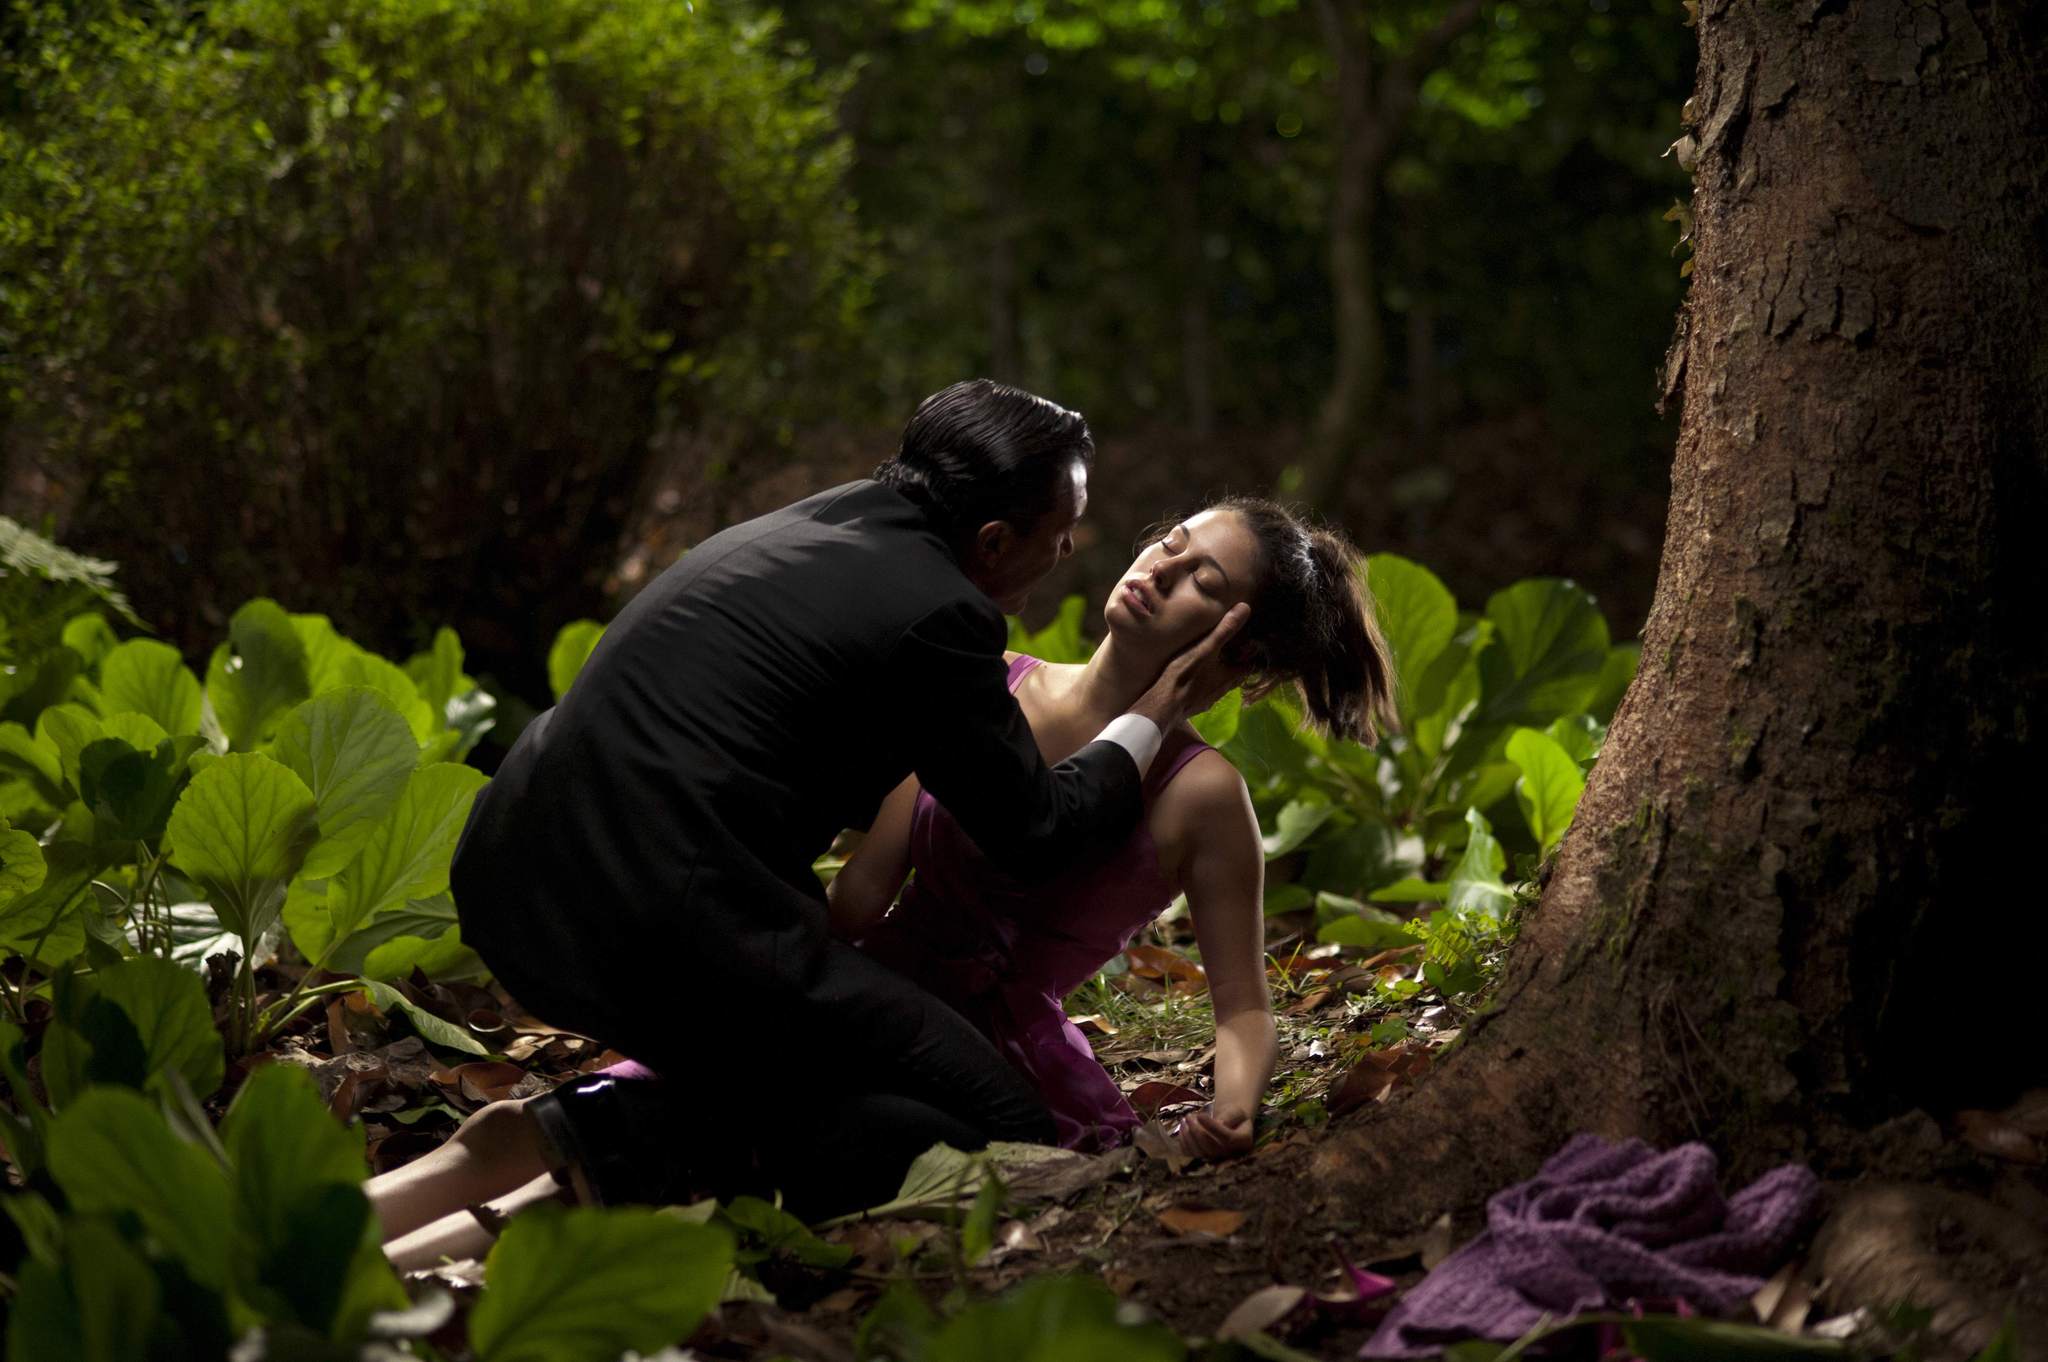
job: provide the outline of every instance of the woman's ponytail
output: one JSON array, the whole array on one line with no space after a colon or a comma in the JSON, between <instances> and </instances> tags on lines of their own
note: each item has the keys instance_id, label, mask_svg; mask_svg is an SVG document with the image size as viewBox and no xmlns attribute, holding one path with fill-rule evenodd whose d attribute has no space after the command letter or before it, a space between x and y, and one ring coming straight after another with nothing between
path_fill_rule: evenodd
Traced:
<instances>
[{"instance_id":1,"label":"woman's ponytail","mask_svg":"<svg viewBox=\"0 0 2048 1362\"><path fill-rule=\"evenodd\" d=\"M1259 543L1262 570L1242 642L1255 670L1245 689L1246 700L1256 700L1282 684L1296 684L1309 721L1328 733L1370 745L1395 726L1393 663L1366 588L1364 561L1341 534L1309 524L1279 504L1261 498L1231 497L1209 507L1237 514Z\"/></svg>"}]
</instances>

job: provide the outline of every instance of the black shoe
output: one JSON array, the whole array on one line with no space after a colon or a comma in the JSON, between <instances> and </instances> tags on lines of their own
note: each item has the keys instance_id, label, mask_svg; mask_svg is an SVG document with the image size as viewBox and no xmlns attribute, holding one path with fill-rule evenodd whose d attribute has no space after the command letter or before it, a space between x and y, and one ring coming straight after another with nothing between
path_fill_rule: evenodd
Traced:
<instances>
[{"instance_id":1,"label":"black shoe","mask_svg":"<svg viewBox=\"0 0 2048 1362\"><path fill-rule=\"evenodd\" d=\"M550 1153L549 1162L558 1180L565 1182L586 1205L670 1204L685 1194L691 1180L687 1160L681 1156L683 1138L659 1080L597 1074L573 1080L534 1100L527 1106Z\"/></svg>"}]
</instances>

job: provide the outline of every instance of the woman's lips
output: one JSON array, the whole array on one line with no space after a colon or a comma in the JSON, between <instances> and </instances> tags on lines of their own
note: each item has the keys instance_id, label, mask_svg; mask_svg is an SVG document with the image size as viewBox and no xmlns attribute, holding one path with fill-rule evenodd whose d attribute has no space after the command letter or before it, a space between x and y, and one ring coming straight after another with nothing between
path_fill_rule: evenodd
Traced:
<instances>
[{"instance_id":1,"label":"woman's lips","mask_svg":"<svg viewBox=\"0 0 2048 1362\"><path fill-rule=\"evenodd\" d=\"M1156 613L1155 608L1137 584L1126 582L1123 588L1126 601L1143 616L1148 618Z\"/></svg>"}]
</instances>

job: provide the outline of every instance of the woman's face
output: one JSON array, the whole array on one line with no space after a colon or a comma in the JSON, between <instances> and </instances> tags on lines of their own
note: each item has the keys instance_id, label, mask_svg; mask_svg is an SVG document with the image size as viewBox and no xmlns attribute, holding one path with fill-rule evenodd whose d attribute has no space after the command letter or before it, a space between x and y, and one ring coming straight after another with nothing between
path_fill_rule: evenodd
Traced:
<instances>
[{"instance_id":1,"label":"woman's face","mask_svg":"<svg viewBox=\"0 0 2048 1362\"><path fill-rule=\"evenodd\" d=\"M1109 631L1133 643L1140 642L1169 656L1202 637L1236 603L1251 599L1259 559L1256 539L1240 517L1230 510L1211 510L1174 525L1161 539L1145 548L1114 587L1102 613Z\"/></svg>"}]
</instances>

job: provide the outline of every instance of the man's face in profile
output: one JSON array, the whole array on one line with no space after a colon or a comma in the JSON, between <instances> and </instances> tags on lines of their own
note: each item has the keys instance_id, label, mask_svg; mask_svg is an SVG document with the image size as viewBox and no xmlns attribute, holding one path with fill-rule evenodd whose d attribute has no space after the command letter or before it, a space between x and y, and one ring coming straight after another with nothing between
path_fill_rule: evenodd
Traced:
<instances>
[{"instance_id":1,"label":"man's face in profile","mask_svg":"<svg viewBox=\"0 0 2048 1362\"><path fill-rule=\"evenodd\" d=\"M1025 606L1033 589L1073 550L1073 532L1087 506L1087 464L1075 458L1060 485L1055 503L1026 534L1019 534L1009 524L997 521L983 527L978 543L983 561L976 582L1005 614L1018 614Z\"/></svg>"}]
</instances>

